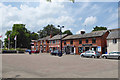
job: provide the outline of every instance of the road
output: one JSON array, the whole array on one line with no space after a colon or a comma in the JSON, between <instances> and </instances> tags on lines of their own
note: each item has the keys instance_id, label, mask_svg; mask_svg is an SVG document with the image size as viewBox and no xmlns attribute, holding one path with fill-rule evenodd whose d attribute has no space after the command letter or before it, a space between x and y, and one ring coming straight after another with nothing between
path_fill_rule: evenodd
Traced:
<instances>
[{"instance_id":1,"label":"road","mask_svg":"<svg viewBox=\"0 0 120 80\"><path fill-rule=\"evenodd\" d=\"M80 56L78 55L65 55L61 57L55 56L50 56L52 55L41 53L43 54L31 54L33 55L25 54L3 54L2 57L2 76L4 78L117 78L118 76L118 60L105 59L101 59L85 58L80 58Z\"/></svg>"}]
</instances>

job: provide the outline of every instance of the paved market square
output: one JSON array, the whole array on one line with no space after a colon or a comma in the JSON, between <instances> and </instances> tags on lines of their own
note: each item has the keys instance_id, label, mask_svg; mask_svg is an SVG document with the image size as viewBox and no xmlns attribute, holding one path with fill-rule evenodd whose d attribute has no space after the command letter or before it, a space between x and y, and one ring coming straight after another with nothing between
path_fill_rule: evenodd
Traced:
<instances>
[{"instance_id":1,"label":"paved market square","mask_svg":"<svg viewBox=\"0 0 120 80\"><path fill-rule=\"evenodd\" d=\"M49 54L45 53L41 53L39 54L31 54L33 55L25 54L3 54L2 57L2 77L5 78L117 78L118 76L118 60L110 59L102 59L84 58L80 58L80 56L78 55L64 55L61 57L56 56L52 56Z\"/></svg>"}]
</instances>

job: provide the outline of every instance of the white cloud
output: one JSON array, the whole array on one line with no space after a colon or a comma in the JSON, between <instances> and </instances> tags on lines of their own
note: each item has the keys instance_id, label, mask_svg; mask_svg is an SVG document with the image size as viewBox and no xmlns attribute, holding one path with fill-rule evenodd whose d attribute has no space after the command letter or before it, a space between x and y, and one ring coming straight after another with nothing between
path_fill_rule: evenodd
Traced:
<instances>
[{"instance_id":1,"label":"white cloud","mask_svg":"<svg viewBox=\"0 0 120 80\"><path fill-rule=\"evenodd\" d=\"M88 25L86 26L91 25L92 25L96 23L97 22L97 18L93 16L89 16L91 17L87 17L84 22L83 25Z\"/></svg>"},{"instance_id":2,"label":"white cloud","mask_svg":"<svg viewBox=\"0 0 120 80\"><path fill-rule=\"evenodd\" d=\"M82 17L81 17L77 20L81 21L82 19Z\"/></svg>"},{"instance_id":3,"label":"white cloud","mask_svg":"<svg viewBox=\"0 0 120 80\"><path fill-rule=\"evenodd\" d=\"M80 34L82 32L80 31L85 31L85 29L82 29L78 31L77 30L76 34Z\"/></svg>"},{"instance_id":4,"label":"white cloud","mask_svg":"<svg viewBox=\"0 0 120 80\"><path fill-rule=\"evenodd\" d=\"M65 9L63 4L61 3L53 3L45 2L41 2L39 6L35 7L31 7L26 4L24 4L20 5L20 8L14 7L10 5L7 6L1 3L0 4L0 11L3 15L2 16L2 21L0 20L3 25L0 26L2 28L3 32L4 35L6 31L12 29L13 24L18 23L26 24L27 29L31 30L29 31L34 31L36 32L44 27L45 25L50 24L59 25L57 24L62 25L66 26L65 27L64 31L66 29L70 29L69 26L73 25L74 21L74 19L70 16L65 16L66 14L70 14L65 10L63 9ZM64 17L63 15L64 13ZM5 38L5 35L4 36Z\"/></svg>"}]
</instances>

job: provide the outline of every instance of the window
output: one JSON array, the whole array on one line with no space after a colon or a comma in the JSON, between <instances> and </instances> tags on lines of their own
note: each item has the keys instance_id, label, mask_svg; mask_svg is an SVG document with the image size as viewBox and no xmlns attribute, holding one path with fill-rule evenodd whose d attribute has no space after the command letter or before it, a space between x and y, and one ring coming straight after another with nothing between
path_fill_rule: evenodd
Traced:
<instances>
[{"instance_id":1,"label":"window","mask_svg":"<svg viewBox=\"0 0 120 80\"><path fill-rule=\"evenodd\" d=\"M82 44L82 40L79 40L79 44Z\"/></svg>"},{"instance_id":2,"label":"window","mask_svg":"<svg viewBox=\"0 0 120 80\"><path fill-rule=\"evenodd\" d=\"M55 39L53 42L54 45L55 41Z\"/></svg>"},{"instance_id":3,"label":"window","mask_svg":"<svg viewBox=\"0 0 120 80\"><path fill-rule=\"evenodd\" d=\"M82 53L83 51L83 47L78 47L78 53Z\"/></svg>"},{"instance_id":4,"label":"window","mask_svg":"<svg viewBox=\"0 0 120 80\"><path fill-rule=\"evenodd\" d=\"M93 38L92 41L92 43L96 43L96 38Z\"/></svg>"},{"instance_id":5,"label":"window","mask_svg":"<svg viewBox=\"0 0 120 80\"><path fill-rule=\"evenodd\" d=\"M88 43L88 39L86 39L86 43Z\"/></svg>"},{"instance_id":6,"label":"window","mask_svg":"<svg viewBox=\"0 0 120 80\"><path fill-rule=\"evenodd\" d=\"M57 40L57 44L59 44L59 40Z\"/></svg>"},{"instance_id":7,"label":"window","mask_svg":"<svg viewBox=\"0 0 120 80\"><path fill-rule=\"evenodd\" d=\"M117 43L117 39L113 39L113 43Z\"/></svg>"},{"instance_id":8,"label":"window","mask_svg":"<svg viewBox=\"0 0 120 80\"><path fill-rule=\"evenodd\" d=\"M49 44L51 44L51 41L49 41Z\"/></svg>"},{"instance_id":9,"label":"window","mask_svg":"<svg viewBox=\"0 0 120 80\"><path fill-rule=\"evenodd\" d=\"M73 40L72 41L71 39L70 44L73 44Z\"/></svg>"},{"instance_id":10,"label":"window","mask_svg":"<svg viewBox=\"0 0 120 80\"><path fill-rule=\"evenodd\" d=\"M66 45L66 41L64 41L64 45Z\"/></svg>"},{"instance_id":11,"label":"window","mask_svg":"<svg viewBox=\"0 0 120 80\"><path fill-rule=\"evenodd\" d=\"M44 44L46 44L46 41L44 41Z\"/></svg>"},{"instance_id":12,"label":"window","mask_svg":"<svg viewBox=\"0 0 120 80\"><path fill-rule=\"evenodd\" d=\"M41 44L42 46L42 42L41 40Z\"/></svg>"}]
</instances>

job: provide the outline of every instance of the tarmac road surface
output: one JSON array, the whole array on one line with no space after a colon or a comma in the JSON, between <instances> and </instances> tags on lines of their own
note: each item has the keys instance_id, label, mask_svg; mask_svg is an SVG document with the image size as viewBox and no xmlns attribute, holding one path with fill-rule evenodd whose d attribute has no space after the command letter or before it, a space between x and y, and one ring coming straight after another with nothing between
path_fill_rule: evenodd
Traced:
<instances>
[{"instance_id":1,"label":"tarmac road surface","mask_svg":"<svg viewBox=\"0 0 120 80\"><path fill-rule=\"evenodd\" d=\"M3 54L2 57L2 77L5 78L118 78L118 60L108 59L102 59L84 58L80 58L80 56L78 55L63 55L62 57L54 56L50 56L52 55L45 53L41 53L43 54L31 54L33 55L25 54Z\"/></svg>"}]
</instances>

